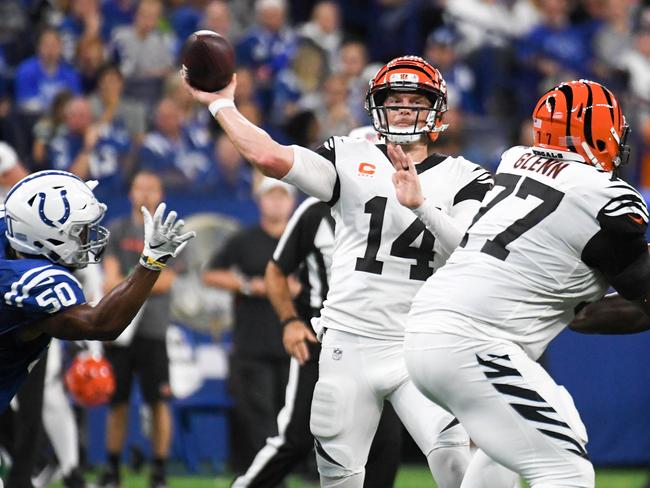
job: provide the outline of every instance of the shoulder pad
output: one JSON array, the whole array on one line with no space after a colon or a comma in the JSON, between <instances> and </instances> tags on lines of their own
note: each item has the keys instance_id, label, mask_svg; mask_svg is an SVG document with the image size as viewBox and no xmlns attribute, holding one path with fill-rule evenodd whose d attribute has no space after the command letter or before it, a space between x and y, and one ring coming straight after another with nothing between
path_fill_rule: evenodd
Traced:
<instances>
[{"instance_id":1,"label":"shoulder pad","mask_svg":"<svg viewBox=\"0 0 650 488\"><path fill-rule=\"evenodd\" d=\"M31 311L51 314L79 304L85 303L85 297L80 283L66 268L52 264L48 264L29 268L25 270L16 270L11 283L6 284L3 300L8 306L27 309ZM33 260L38 263L42 260ZM20 263L22 259L15 262Z\"/></svg>"},{"instance_id":2,"label":"shoulder pad","mask_svg":"<svg viewBox=\"0 0 650 488\"><path fill-rule=\"evenodd\" d=\"M603 230L618 233L645 234L648 223L648 210L645 202L642 196L632 186L620 179L609 180L608 185L603 188L604 197L606 201L597 214L597 218Z\"/></svg>"}]
</instances>

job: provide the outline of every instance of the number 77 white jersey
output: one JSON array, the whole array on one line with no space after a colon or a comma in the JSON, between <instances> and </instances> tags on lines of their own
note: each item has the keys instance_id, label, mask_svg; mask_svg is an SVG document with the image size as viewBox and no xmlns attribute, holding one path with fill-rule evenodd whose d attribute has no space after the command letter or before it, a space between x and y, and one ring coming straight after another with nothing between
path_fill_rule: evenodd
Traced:
<instances>
[{"instance_id":1,"label":"number 77 white jersey","mask_svg":"<svg viewBox=\"0 0 650 488\"><path fill-rule=\"evenodd\" d=\"M319 158L325 164L336 167L336 178L330 203L335 221L335 235L329 291L318 323L314 324L316 330L326 327L371 337L402 338L408 312L413 298L421 286L447 259L438 241L413 212L398 202L392 180L394 169L386 154L386 146L373 144L364 140L342 137L332 137L317 151L318 155L304 149L295 155L302 158ZM492 184L492 178L484 169L464 159L433 154L416 166L424 196L436 206L456 220L463 230L467 228L483 197Z\"/></svg>"},{"instance_id":2,"label":"number 77 white jersey","mask_svg":"<svg viewBox=\"0 0 650 488\"><path fill-rule=\"evenodd\" d=\"M647 207L639 193L627 183L590 165L536 155L531 148L518 146L505 152L495 177L495 186L487 195L464 240L449 258L447 265L428 281L414 300L407 328L415 332L442 332L489 339L500 339L519 343L533 359L539 357L550 341L573 319L576 309L603 296L608 287L607 277L616 277L647 249L645 235L648 219Z\"/></svg>"}]
</instances>

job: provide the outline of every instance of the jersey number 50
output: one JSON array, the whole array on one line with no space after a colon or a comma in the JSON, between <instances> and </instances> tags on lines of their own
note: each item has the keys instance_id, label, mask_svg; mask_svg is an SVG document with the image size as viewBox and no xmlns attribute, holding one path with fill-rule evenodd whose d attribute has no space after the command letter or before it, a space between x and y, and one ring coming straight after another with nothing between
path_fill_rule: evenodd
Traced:
<instances>
[{"instance_id":1,"label":"jersey number 50","mask_svg":"<svg viewBox=\"0 0 650 488\"><path fill-rule=\"evenodd\" d=\"M65 282L60 282L53 287L47 289L35 297L37 304L51 314L60 310L62 305L68 307L75 304L77 300L73 291L69 284Z\"/></svg>"}]
</instances>

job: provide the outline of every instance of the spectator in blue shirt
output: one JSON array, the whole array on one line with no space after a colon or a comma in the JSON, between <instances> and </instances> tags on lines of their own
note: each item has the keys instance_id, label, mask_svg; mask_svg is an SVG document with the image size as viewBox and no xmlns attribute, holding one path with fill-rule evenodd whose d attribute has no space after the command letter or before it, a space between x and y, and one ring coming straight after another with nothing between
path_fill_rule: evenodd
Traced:
<instances>
[{"instance_id":1,"label":"spectator in blue shirt","mask_svg":"<svg viewBox=\"0 0 650 488\"><path fill-rule=\"evenodd\" d=\"M281 0L257 0L255 6L256 24L246 31L236 47L237 62L241 66L248 67L254 71L257 83L263 97L263 109L266 114L269 110L272 102L272 86L278 74L289 67L292 58L296 47L296 37L294 33L285 23L285 2Z\"/></svg>"},{"instance_id":2,"label":"spectator in blue shirt","mask_svg":"<svg viewBox=\"0 0 650 488\"><path fill-rule=\"evenodd\" d=\"M62 131L50 141L48 146L49 160L52 169L65 170L73 173L85 180L90 179L99 180L99 185L95 190L95 194L104 201L110 201L111 197L125 190L123 173L124 159L127 155L130 147L130 142L126 131L109 123L97 124L93 117L91 106L88 100L83 97L75 97L69 101L65 108L64 117L65 123Z\"/></svg>"},{"instance_id":3,"label":"spectator in blue shirt","mask_svg":"<svg viewBox=\"0 0 650 488\"><path fill-rule=\"evenodd\" d=\"M541 23L532 29L529 34L519 41L518 58L524 68L523 79L519 86L522 103L519 105L523 113L528 114L539 94L552 86L569 79L590 78L589 64L591 60L590 46L584 30L570 23L568 0L542 0L540 4L542 19Z\"/></svg>"},{"instance_id":4,"label":"spectator in blue shirt","mask_svg":"<svg viewBox=\"0 0 650 488\"><path fill-rule=\"evenodd\" d=\"M172 98L163 98L158 104L155 116L155 129L145 136L142 147L139 152L138 160L140 168L154 172L160 176L168 193L183 194L181 193L194 194L209 190L216 180L216 169L210 155L210 139L207 130L199 128L195 125L185 126L181 109Z\"/></svg>"},{"instance_id":5,"label":"spectator in blue shirt","mask_svg":"<svg viewBox=\"0 0 650 488\"><path fill-rule=\"evenodd\" d=\"M276 79L273 90L273 108L268 118L275 126L280 126L289 118L301 110L315 110L322 105L322 89L323 83L328 74L326 53L312 41L303 40L297 49L290 68L282 71Z\"/></svg>"},{"instance_id":6,"label":"spectator in blue shirt","mask_svg":"<svg viewBox=\"0 0 650 488\"><path fill-rule=\"evenodd\" d=\"M229 201L252 202L252 171L250 165L244 160L225 134L222 133L217 136L214 143L214 156L218 171L218 179L214 193L217 199Z\"/></svg>"},{"instance_id":7,"label":"spectator in blue shirt","mask_svg":"<svg viewBox=\"0 0 650 488\"><path fill-rule=\"evenodd\" d=\"M40 118L35 124L33 128L33 143L31 156L32 164L32 169L45 169L47 164L48 152L49 145L51 140L65 131L65 111L66 107L73 96L68 90L59 93L54 99L47 113Z\"/></svg>"},{"instance_id":8,"label":"spectator in blue shirt","mask_svg":"<svg viewBox=\"0 0 650 488\"><path fill-rule=\"evenodd\" d=\"M201 19L202 11L194 5L186 4L189 2L180 1L172 2L171 10L170 10L167 15L170 25L178 39L182 41L195 31L198 30L198 25Z\"/></svg>"},{"instance_id":9,"label":"spectator in blue shirt","mask_svg":"<svg viewBox=\"0 0 650 488\"><path fill-rule=\"evenodd\" d=\"M123 77L117 66L113 65L104 65L100 70L98 76L97 89L89 99L95 119L103 123L109 123L126 130L133 144L140 144L146 132L147 115L144 105L135 100L127 100L122 96L124 84Z\"/></svg>"},{"instance_id":10,"label":"spectator in blue shirt","mask_svg":"<svg viewBox=\"0 0 650 488\"><path fill-rule=\"evenodd\" d=\"M22 112L41 115L47 110L56 94L66 89L75 94L80 94L80 82L79 77L75 70L61 59L62 51L60 36L56 30L47 27L40 35L38 40L37 55L22 62L17 68L15 78L15 97L17 106Z\"/></svg>"},{"instance_id":11,"label":"spectator in blue shirt","mask_svg":"<svg viewBox=\"0 0 650 488\"><path fill-rule=\"evenodd\" d=\"M427 39L425 50L425 59L439 69L447 85L449 104L454 106L466 113L477 114L484 114L484 108L478 96L476 82L474 74L468 66L457 59L455 48L461 38L452 26L442 26L431 32Z\"/></svg>"},{"instance_id":12,"label":"spectator in blue shirt","mask_svg":"<svg viewBox=\"0 0 650 488\"><path fill-rule=\"evenodd\" d=\"M115 28L132 24L134 19L139 2L139 0L104 0L101 5L102 23L102 37L106 39L110 38Z\"/></svg>"},{"instance_id":13,"label":"spectator in blue shirt","mask_svg":"<svg viewBox=\"0 0 650 488\"><path fill-rule=\"evenodd\" d=\"M81 38L99 38L101 34L102 19L98 0L72 0L69 14L65 16L59 27L63 49L63 56L66 61L70 63L74 62L77 45Z\"/></svg>"}]
</instances>

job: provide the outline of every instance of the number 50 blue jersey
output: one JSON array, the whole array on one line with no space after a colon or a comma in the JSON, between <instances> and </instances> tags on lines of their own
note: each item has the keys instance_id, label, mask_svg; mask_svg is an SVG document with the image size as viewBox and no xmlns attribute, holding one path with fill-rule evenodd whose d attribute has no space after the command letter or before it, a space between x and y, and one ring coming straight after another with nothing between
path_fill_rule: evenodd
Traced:
<instances>
[{"instance_id":1,"label":"number 50 blue jersey","mask_svg":"<svg viewBox=\"0 0 650 488\"><path fill-rule=\"evenodd\" d=\"M85 303L85 298L81 285L68 269L43 258L11 259L6 255L10 244L5 236L6 226L3 212L0 216L0 412L5 409L26 378L31 367L39 358L48 345L51 337L44 334L33 340L25 341L21 339L21 333L30 325L73 306Z\"/></svg>"}]
</instances>

